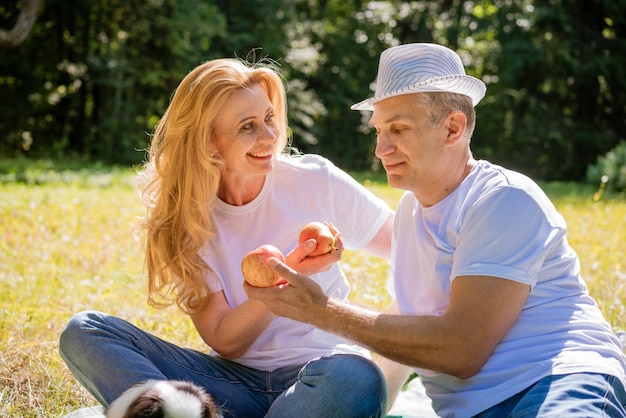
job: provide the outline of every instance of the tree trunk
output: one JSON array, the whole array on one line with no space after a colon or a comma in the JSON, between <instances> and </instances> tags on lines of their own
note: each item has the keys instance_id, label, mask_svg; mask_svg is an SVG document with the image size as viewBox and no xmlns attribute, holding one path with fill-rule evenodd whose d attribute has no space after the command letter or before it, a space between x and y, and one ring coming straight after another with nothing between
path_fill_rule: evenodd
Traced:
<instances>
[{"instance_id":1,"label":"tree trunk","mask_svg":"<svg viewBox=\"0 0 626 418\"><path fill-rule=\"evenodd\" d=\"M30 33L36 21L38 12L45 0L24 0L23 10L21 10L14 27L9 31L0 28L0 47L11 48L18 46L25 40Z\"/></svg>"}]
</instances>

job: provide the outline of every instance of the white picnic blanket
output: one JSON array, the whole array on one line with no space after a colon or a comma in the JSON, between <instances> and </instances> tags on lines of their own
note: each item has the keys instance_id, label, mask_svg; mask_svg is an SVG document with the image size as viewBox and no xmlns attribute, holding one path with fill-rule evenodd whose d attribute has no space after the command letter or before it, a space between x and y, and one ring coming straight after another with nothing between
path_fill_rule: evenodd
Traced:
<instances>
[{"instance_id":1,"label":"white picnic blanket","mask_svg":"<svg viewBox=\"0 0 626 418\"><path fill-rule=\"evenodd\" d=\"M105 418L104 409L100 406L94 406L90 407L86 407L72 412L64 416L63 418Z\"/></svg>"},{"instance_id":2,"label":"white picnic blanket","mask_svg":"<svg viewBox=\"0 0 626 418\"><path fill-rule=\"evenodd\" d=\"M426 396L421 379L415 377L407 386L406 390L400 392L393 406L385 418L433 418L437 416L432 409L430 399ZM104 409L100 406L93 406L80 409L62 417L64 418L105 418Z\"/></svg>"},{"instance_id":3,"label":"white picnic blanket","mask_svg":"<svg viewBox=\"0 0 626 418\"><path fill-rule=\"evenodd\" d=\"M387 415L387 418L432 418L437 416L432 408L430 399L426 395L424 387L420 378L414 378L408 383L407 388L399 393L397 398Z\"/></svg>"}]
</instances>

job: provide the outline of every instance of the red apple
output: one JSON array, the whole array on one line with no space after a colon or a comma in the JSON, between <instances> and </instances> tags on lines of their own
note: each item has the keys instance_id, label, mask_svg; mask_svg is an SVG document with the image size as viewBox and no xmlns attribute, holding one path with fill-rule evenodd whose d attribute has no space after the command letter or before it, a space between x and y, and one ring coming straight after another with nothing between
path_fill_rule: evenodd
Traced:
<instances>
[{"instance_id":1,"label":"red apple","mask_svg":"<svg viewBox=\"0 0 626 418\"><path fill-rule=\"evenodd\" d=\"M243 259L241 267L245 281L251 285L257 287L269 287L278 284L282 279L274 273L267 264L270 257L275 257L285 262L285 257L279 249L272 245L262 245L246 254Z\"/></svg>"},{"instance_id":2,"label":"red apple","mask_svg":"<svg viewBox=\"0 0 626 418\"><path fill-rule=\"evenodd\" d=\"M299 245L312 238L317 242L316 248L307 256L314 257L329 253L335 246L335 236L329 227L325 224L321 222L311 222L303 227L299 235Z\"/></svg>"}]
</instances>

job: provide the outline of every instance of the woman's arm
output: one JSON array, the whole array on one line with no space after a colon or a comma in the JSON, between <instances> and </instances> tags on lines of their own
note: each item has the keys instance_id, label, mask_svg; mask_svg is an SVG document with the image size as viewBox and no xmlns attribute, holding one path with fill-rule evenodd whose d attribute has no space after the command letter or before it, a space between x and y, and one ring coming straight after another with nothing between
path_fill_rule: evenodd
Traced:
<instances>
[{"instance_id":1,"label":"woman's arm","mask_svg":"<svg viewBox=\"0 0 626 418\"><path fill-rule=\"evenodd\" d=\"M222 290L213 294L208 306L202 312L190 316L198 332L207 345L227 359L235 359L241 357L276 316L261 301L249 300L232 309L226 300Z\"/></svg>"},{"instance_id":2,"label":"woman's arm","mask_svg":"<svg viewBox=\"0 0 626 418\"><path fill-rule=\"evenodd\" d=\"M368 252L379 257L386 259L390 259L391 251L391 244L394 218L395 216L395 212L388 217L386 221L378 232L374 237L364 248Z\"/></svg>"}]
</instances>

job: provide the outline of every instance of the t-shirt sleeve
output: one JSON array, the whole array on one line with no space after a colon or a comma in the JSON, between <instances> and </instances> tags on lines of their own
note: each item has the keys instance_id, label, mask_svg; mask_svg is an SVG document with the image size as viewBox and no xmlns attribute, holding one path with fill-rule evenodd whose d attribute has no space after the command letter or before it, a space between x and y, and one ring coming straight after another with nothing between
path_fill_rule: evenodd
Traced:
<instances>
[{"instance_id":1,"label":"t-shirt sleeve","mask_svg":"<svg viewBox=\"0 0 626 418\"><path fill-rule=\"evenodd\" d=\"M523 188L507 187L495 190L475 203L467 212L465 217L460 222L457 245L454 255L451 276L451 280L459 276L478 275L500 277L535 286L537 282L538 274L551 247L565 232L564 225L549 216L546 204L550 203L537 198Z\"/></svg>"},{"instance_id":2,"label":"t-shirt sleeve","mask_svg":"<svg viewBox=\"0 0 626 418\"><path fill-rule=\"evenodd\" d=\"M331 196L334 215L333 223L341 233L345 246L351 249L361 249L370 242L382 227L393 211L386 202L374 194L348 174L334 165L330 160L323 159L325 167L328 171L328 186Z\"/></svg>"}]
</instances>

